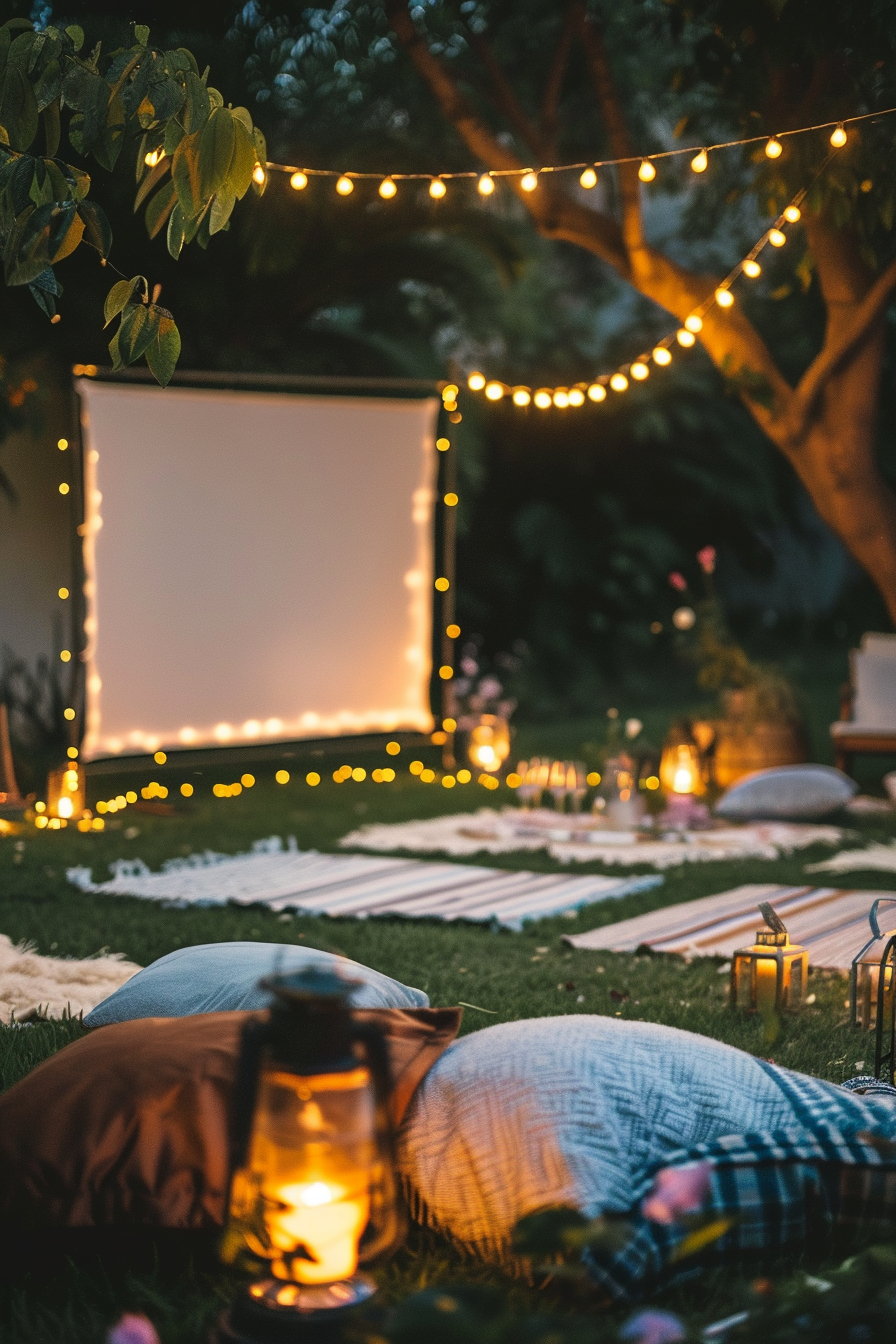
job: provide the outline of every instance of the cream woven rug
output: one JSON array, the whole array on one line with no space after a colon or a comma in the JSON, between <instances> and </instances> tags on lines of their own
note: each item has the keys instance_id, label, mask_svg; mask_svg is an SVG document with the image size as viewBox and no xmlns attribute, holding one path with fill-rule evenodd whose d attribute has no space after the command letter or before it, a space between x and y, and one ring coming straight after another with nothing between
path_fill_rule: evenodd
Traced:
<instances>
[{"instance_id":1,"label":"cream woven rug","mask_svg":"<svg viewBox=\"0 0 896 1344\"><path fill-rule=\"evenodd\" d=\"M26 944L14 945L7 936L0 934L0 1022L27 1021L40 1016L58 1018L67 1013L73 1016L89 1012L141 969L118 954L108 954L86 959L57 958L38 954Z\"/></svg>"},{"instance_id":2,"label":"cream woven rug","mask_svg":"<svg viewBox=\"0 0 896 1344\"><path fill-rule=\"evenodd\" d=\"M777 859L783 854L818 843L839 844L844 834L839 827L799 823L765 822L723 826L703 831L670 832L657 837L640 832L584 829L592 824L590 817L576 818L548 812L526 813L517 808L494 809L483 808L476 812L401 823L366 825L343 837L340 846L376 852L444 853L457 856L543 850L562 863L602 862L614 866L650 865L659 870L690 862L748 858Z\"/></svg>"}]
</instances>

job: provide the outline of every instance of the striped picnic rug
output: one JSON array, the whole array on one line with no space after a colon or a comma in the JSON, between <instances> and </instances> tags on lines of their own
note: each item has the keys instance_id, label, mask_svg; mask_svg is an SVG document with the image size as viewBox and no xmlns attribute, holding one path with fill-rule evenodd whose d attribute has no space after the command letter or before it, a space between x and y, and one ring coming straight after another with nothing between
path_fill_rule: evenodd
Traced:
<instances>
[{"instance_id":1,"label":"striped picnic rug","mask_svg":"<svg viewBox=\"0 0 896 1344\"><path fill-rule=\"evenodd\" d=\"M591 950L633 951L644 945L657 952L677 953L687 957L702 956L730 957L735 950L751 944L756 930L764 926L756 905L769 901L785 923L793 941L808 948L810 965L848 972L853 959L870 936L868 913L874 900L887 892L768 884L749 884L709 897L669 907L585 933L565 937L566 942L577 948Z\"/></svg>"},{"instance_id":2,"label":"striped picnic rug","mask_svg":"<svg viewBox=\"0 0 896 1344\"><path fill-rule=\"evenodd\" d=\"M275 911L298 911L337 917L382 915L494 922L515 930L526 920L572 912L586 905L660 885L662 877L575 876L512 871L454 863L299 851L292 839L285 849L278 837L256 843L251 853L233 856L210 853L167 862L160 872L153 873L141 860L124 860L112 865L113 878L94 884L91 869L69 868L68 879L84 891L112 895L125 895L185 905L214 905L218 904L261 905Z\"/></svg>"}]
</instances>

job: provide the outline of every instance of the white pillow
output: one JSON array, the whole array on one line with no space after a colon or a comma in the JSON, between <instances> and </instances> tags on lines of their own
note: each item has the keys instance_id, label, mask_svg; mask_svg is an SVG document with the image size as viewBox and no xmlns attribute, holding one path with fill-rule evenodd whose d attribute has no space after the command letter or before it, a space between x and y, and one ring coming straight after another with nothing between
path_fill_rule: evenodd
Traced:
<instances>
[{"instance_id":1,"label":"white pillow","mask_svg":"<svg viewBox=\"0 0 896 1344\"><path fill-rule=\"evenodd\" d=\"M718 816L728 819L812 820L821 818L843 806L856 794L858 785L845 774L828 766L811 764L776 767L751 773L729 788L713 809Z\"/></svg>"}]
</instances>

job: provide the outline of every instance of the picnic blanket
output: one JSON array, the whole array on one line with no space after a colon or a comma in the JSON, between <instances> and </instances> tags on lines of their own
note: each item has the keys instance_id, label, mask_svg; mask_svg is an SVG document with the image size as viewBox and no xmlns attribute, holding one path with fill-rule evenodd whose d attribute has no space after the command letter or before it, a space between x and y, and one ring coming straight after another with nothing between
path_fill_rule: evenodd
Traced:
<instances>
[{"instance_id":1,"label":"picnic blanket","mask_svg":"<svg viewBox=\"0 0 896 1344\"><path fill-rule=\"evenodd\" d=\"M869 937L868 912L879 891L758 884L747 884L715 895L669 907L564 939L573 947L591 950L634 951L643 945L657 952L677 953L687 957L704 956L730 957L735 950L752 943L755 931L764 925L756 906L762 901L770 903L786 924L792 939L808 948L811 965L848 972L853 959Z\"/></svg>"},{"instance_id":2,"label":"picnic blanket","mask_svg":"<svg viewBox=\"0 0 896 1344\"><path fill-rule=\"evenodd\" d=\"M140 860L123 860L111 865L113 878L96 884L89 868L69 868L67 876L79 889L100 894L130 896L184 905L261 905L275 911L296 911L334 916L400 915L410 917L493 922L516 929L526 920L573 912L583 906L660 885L662 878L651 876L630 877L580 876L509 871L463 864L299 851L293 838L285 848L278 836L255 843L251 852L234 856L210 852L169 861L155 874Z\"/></svg>"}]
</instances>

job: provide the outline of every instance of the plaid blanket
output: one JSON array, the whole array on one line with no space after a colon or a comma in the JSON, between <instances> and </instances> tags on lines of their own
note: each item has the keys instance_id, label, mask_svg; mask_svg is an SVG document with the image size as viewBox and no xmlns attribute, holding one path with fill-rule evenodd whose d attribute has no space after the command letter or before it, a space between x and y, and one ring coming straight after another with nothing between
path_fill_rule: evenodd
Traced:
<instances>
[{"instance_id":1,"label":"plaid blanket","mask_svg":"<svg viewBox=\"0 0 896 1344\"><path fill-rule=\"evenodd\" d=\"M883 1222L891 1229L896 1221L896 1102L888 1097L862 1097L815 1079L769 1065L763 1066L792 1103L796 1127L720 1138L677 1153L646 1170L629 1217L633 1235L622 1250L615 1252L587 1251L585 1259L592 1276L611 1298L628 1300L706 1267L803 1248L822 1248L836 1230ZM676 1260L691 1230L687 1220L666 1224L648 1220L639 1210L660 1169L692 1167L703 1164L708 1176L708 1192L700 1210L701 1221L729 1221L727 1230L697 1254Z\"/></svg>"}]
</instances>

